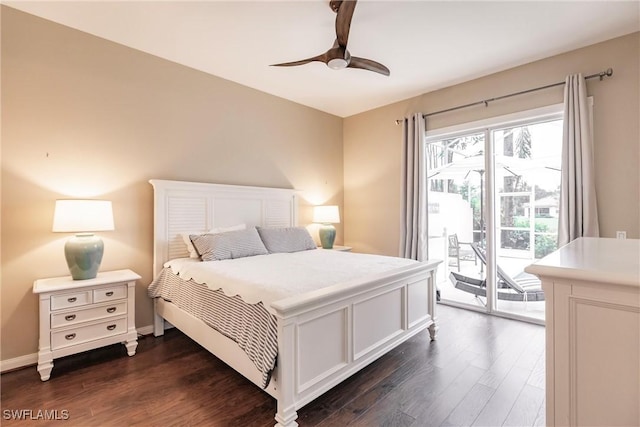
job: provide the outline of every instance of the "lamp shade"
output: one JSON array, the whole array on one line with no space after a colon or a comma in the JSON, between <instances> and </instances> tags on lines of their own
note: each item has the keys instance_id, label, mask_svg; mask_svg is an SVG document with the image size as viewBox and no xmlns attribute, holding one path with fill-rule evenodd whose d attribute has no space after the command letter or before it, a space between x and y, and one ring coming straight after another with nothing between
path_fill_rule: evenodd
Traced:
<instances>
[{"instance_id":1,"label":"lamp shade","mask_svg":"<svg viewBox=\"0 0 640 427\"><path fill-rule=\"evenodd\" d=\"M324 206L314 206L313 222L318 223L328 224L333 223L340 223L339 210L338 206L334 205L328 205Z\"/></svg>"},{"instance_id":2,"label":"lamp shade","mask_svg":"<svg viewBox=\"0 0 640 427\"><path fill-rule=\"evenodd\" d=\"M56 200L53 227L53 232L82 232L105 231L114 230L114 224L112 206L111 201L99 200Z\"/></svg>"}]
</instances>

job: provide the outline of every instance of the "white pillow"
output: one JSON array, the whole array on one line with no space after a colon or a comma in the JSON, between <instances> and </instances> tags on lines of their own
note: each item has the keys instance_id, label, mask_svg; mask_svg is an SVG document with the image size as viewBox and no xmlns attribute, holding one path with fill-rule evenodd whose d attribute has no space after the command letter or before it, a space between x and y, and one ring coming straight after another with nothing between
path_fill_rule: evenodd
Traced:
<instances>
[{"instance_id":1,"label":"white pillow","mask_svg":"<svg viewBox=\"0 0 640 427\"><path fill-rule=\"evenodd\" d=\"M242 230L246 229L246 224L239 224L234 226L222 227L217 227L205 232L189 232L181 233L182 238L187 247L188 252L190 258L198 259L200 258L190 238L190 235L203 234L217 234L231 231L235 231Z\"/></svg>"}]
</instances>

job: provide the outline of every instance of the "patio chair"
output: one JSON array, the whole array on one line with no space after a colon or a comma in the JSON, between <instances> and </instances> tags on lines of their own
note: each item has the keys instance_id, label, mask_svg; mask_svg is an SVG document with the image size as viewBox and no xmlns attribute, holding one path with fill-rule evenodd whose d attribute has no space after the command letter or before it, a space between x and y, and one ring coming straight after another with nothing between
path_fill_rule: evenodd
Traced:
<instances>
[{"instance_id":1,"label":"patio chair","mask_svg":"<svg viewBox=\"0 0 640 427\"><path fill-rule=\"evenodd\" d=\"M514 301L526 301L531 302L540 301L544 301L544 293L542 289L540 280L535 276L523 272L512 278L497 265L498 286L497 284L497 298L501 300ZM486 297L486 280L482 280L468 277L458 273L451 272L449 278L456 288L473 294L477 297L479 296ZM486 265L486 258L483 250L476 245L472 243L471 247L482 263Z\"/></svg>"},{"instance_id":2,"label":"patio chair","mask_svg":"<svg viewBox=\"0 0 640 427\"><path fill-rule=\"evenodd\" d=\"M448 236L448 256L455 259L455 264L451 261L449 262L449 266L457 267L458 272L460 272L461 266L461 260L465 260L474 261L474 265L477 265L477 257L473 250L468 249L466 250L461 248L461 245L471 245L471 243L459 242L457 235L455 233Z\"/></svg>"}]
</instances>

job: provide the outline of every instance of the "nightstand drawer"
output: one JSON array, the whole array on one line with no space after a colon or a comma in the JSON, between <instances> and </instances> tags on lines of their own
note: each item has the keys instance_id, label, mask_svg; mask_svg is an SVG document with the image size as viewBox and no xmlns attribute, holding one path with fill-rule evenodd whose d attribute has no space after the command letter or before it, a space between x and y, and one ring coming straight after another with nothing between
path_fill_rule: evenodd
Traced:
<instances>
[{"instance_id":1,"label":"nightstand drawer","mask_svg":"<svg viewBox=\"0 0 640 427\"><path fill-rule=\"evenodd\" d=\"M79 291L73 293L54 295L51 296L51 310L57 310L67 308L82 306L91 303L91 291Z\"/></svg>"},{"instance_id":2,"label":"nightstand drawer","mask_svg":"<svg viewBox=\"0 0 640 427\"><path fill-rule=\"evenodd\" d=\"M127 333L127 320L125 316L120 318L111 319L95 324L51 332L51 349L54 350L87 342L107 337Z\"/></svg>"},{"instance_id":3,"label":"nightstand drawer","mask_svg":"<svg viewBox=\"0 0 640 427\"><path fill-rule=\"evenodd\" d=\"M104 288L93 290L93 302L95 303L120 299L127 298L127 285L123 284L107 288Z\"/></svg>"},{"instance_id":4,"label":"nightstand drawer","mask_svg":"<svg viewBox=\"0 0 640 427\"><path fill-rule=\"evenodd\" d=\"M127 313L127 301L118 301L108 304L103 304L99 306L93 306L72 311L51 314L51 328L55 328L64 326L68 326L82 322L97 320L104 318L119 316Z\"/></svg>"}]
</instances>

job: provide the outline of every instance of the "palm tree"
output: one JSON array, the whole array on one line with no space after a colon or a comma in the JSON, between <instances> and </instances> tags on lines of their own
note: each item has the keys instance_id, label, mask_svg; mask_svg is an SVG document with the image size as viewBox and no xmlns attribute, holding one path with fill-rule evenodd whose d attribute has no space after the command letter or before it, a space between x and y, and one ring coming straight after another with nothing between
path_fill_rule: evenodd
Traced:
<instances>
[{"instance_id":1,"label":"palm tree","mask_svg":"<svg viewBox=\"0 0 640 427\"><path fill-rule=\"evenodd\" d=\"M532 140L530 132L527 126L523 126L504 130L503 154L510 157L527 158L531 158L531 150ZM519 198L516 200L511 197L505 197L502 204L503 212L500 213L504 220L504 225L512 228L515 224L516 210L520 208L522 203ZM521 180L521 176L506 176L503 178L504 190L506 192L525 191L525 188L521 188L522 184L527 185ZM517 247L515 240L522 240L521 232L511 232L500 236L502 246ZM532 236L528 236L530 240ZM526 245L530 245L529 241Z\"/></svg>"},{"instance_id":2,"label":"palm tree","mask_svg":"<svg viewBox=\"0 0 640 427\"><path fill-rule=\"evenodd\" d=\"M531 158L531 148L532 142L531 135L527 126L516 128L520 131L517 134L515 141L515 148L517 157L522 158Z\"/></svg>"}]
</instances>

